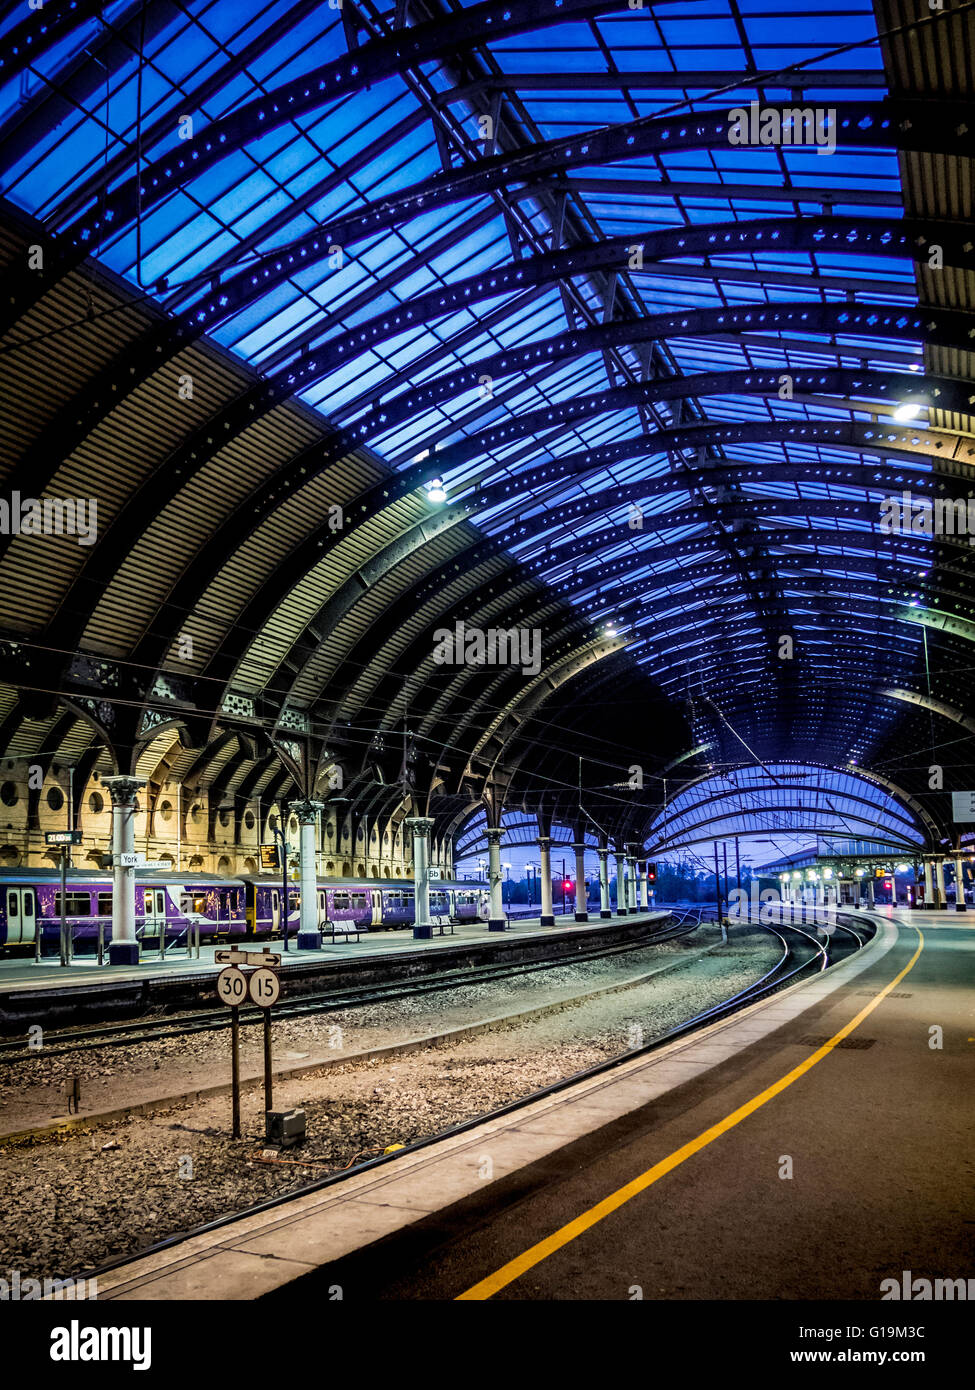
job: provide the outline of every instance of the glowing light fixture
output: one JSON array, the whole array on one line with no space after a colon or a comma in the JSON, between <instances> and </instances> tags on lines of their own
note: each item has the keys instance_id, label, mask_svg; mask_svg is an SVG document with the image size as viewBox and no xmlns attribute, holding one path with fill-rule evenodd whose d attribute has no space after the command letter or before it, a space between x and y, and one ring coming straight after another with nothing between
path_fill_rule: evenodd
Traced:
<instances>
[{"instance_id":1,"label":"glowing light fixture","mask_svg":"<svg viewBox=\"0 0 975 1390\"><path fill-rule=\"evenodd\" d=\"M894 420L901 423L906 423L917 418L921 410L921 404L916 401L908 400L899 404L895 409L893 413Z\"/></svg>"},{"instance_id":2,"label":"glowing light fixture","mask_svg":"<svg viewBox=\"0 0 975 1390\"><path fill-rule=\"evenodd\" d=\"M431 480L427 485L427 497L430 502L435 503L442 503L446 501L447 495L443 485L442 479L438 477Z\"/></svg>"}]
</instances>

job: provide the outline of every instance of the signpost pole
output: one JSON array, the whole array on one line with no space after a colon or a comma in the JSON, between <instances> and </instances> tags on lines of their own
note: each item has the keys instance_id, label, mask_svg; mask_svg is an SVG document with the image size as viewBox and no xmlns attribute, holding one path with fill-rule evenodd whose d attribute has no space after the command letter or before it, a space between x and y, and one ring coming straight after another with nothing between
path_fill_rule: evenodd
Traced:
<instances>
[{"instance_id":1,"label":"signpost pole","mask_svg":"<svg viewBox=\"0 0 975 1390\"><path fill-rule=\"evenodd\" d=\"M61 888L60 901L60 965L65 968L69 963L66 916L67 855L67 846L62 845L60 863L60 884Z\"/></svg>"},{"instance_id":2,"label":"signpost pole","mask_svg":"<svg viewBox=\"0 0 975 1390\"><path fill-rule=\"evenodd\" d=\"M232 1076L232 1138L236 1139L241 1137L240 1109L239 1035L239 1008L236 1004L231 1009L231 1054Z\"/></svg>"},{"instance_id":3,"label":"signpost pole","mask_svg":"<svg viewBox=\"0 0 975 1390\"><path fill-rule=\"evenodd\" d=\"M272 1045L271 1022L271 1011L268 1007L264 1010L263 1031L264 1053L264 1081L265 1113L273 1108L272 1088L273 1084L272 1069Z\"/></svg>"},{"instance_id":4,"label":"signpost pole","mask_svg":"<svg viewBox=\"0 0 975 1390\"><path fill-rule=\"evenodd\" d=\"M279 824L276 828L276 836L280 835L282 863L282 889L283 901L282 906L283 950L288 953L289 947L289 911L288 890L287 845L283 825Z\"/></svg>"}]
</instances>

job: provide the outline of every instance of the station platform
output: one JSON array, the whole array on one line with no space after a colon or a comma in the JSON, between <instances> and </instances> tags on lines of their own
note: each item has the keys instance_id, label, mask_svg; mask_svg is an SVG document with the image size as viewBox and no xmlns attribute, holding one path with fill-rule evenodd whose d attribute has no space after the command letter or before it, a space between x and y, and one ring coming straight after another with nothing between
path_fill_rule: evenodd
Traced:
<instances>
[{"instance_id":1,"label":"station platform","mask_svg":"<svg viewBox=\"0 0 975 1390\"><path fill-rule=\"evenodd\" d=\"M622 944L647 934L669 915L666 909L577 924L572 916L556 917L555 926L542 927L539 918L514 918L505 932L490 932L485 922L459 924L428 940L415 940L410 930L362 933L358 941L339 938L317 950L298 950L293 941L285 954L281 940L224 942L201 946L199 959L171 949L162 960L154 950L136 966L98 965L96 957L76 956L71 966L14 956L0 961L0 1030L19 1031L35 1020L50 1026L70 1019L121 1016L126 1012L216 1004L213 979L223 966L214 959L217 952L236 946L259 951L265 946L282 957L279 972L282 984L293 995L329 985L355 987L390 978L391 973L410 978L471 963L484 964L492 960L531 960L565 948L571 938L578 944Z\"/></svg>"},{"instance_id":2,"label":"station platform","mask_svg":"<svg viewBox=\"0 0 975 1390\"><path fill-rule=\"evenodd\" d=\"M906 1277L971 1279L970 1137L975 1119L975 927L949 913L889 911L874 914L878 932L859 954L701 1031L502 1117L121 1267L99 1279L99 1297L110 1300L329 1298L336 1285L345 1301L440 1299L878 1299Z\"/></svg>"}]
</instances>

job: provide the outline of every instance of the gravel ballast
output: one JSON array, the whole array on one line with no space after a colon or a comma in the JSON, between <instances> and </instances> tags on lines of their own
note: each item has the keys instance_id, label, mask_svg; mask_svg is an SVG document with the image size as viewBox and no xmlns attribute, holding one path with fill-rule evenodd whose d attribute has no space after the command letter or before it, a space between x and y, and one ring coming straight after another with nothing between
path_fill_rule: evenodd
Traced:
<instances>
[{"instance_id":1,"label":"gravel ballast","mask_svg":"<svg viewBox=\"0 0 975 1390\"><path fill-rule=\"evenodd\" d=\"M0 1269L19 1269L22 1277L67 1277L273 1195L284 1194L394 1144L408 1144L485 1113L649 1040L745 987L774 966L781 952L777 938L756 930L702 956L701 947L716 945L717 931L704 927L687 941L533 976L449 991L442 994L369 1006L366 1021L330 1015L283 1022L275 1028L276 1059L288 1052L323 1051L312 1030L341 1028L346 1052L375 1045L374 1036L415 1036L469 1020L518 1011L634 975L684 953L686 963L635 987L456 1041L387 1059L333 1066L275 1083L274 1108L304 1107L309 1135L301 1149L281 1156L289 1161L263 1162L263 1102L260 1090L243 1094L243 1139L229 1139L229 1097L221 1096L32 1145L0 1145L0 1161L5 1199L0 1231ZM228 1036L219 1034L150 1045L173 1075L185 1075L185 1063L203 1048L221 1053L221 1079L226 1079ZM87 1086L107 1090L104 1108L117 1103L112 1070L128 1065L115 1049L99 1049L100 1057L84 1053ZM39 1084L48 1089L59 1085L62 1064L79 1072L81 1059L51 1058ZM19 1069L3 1083L19 1094L24 1085ZM140 1058L135 1064L140 1078L153 1073L152 1061ZM260 1043L257 1029L245 1045L255 1051Z\"/></svg>"}]
</instances>

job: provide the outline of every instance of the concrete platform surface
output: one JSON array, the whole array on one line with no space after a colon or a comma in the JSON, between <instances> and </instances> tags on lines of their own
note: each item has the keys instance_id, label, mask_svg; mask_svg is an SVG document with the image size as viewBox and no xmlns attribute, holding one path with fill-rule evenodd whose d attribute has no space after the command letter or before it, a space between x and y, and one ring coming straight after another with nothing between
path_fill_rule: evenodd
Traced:
<instances>
[{"instance_id":1,"label":"concrete platform surface","mask_svg":"<svg viewBox=\"0 0 975 1390\"><path fill-rule=\"evenodd\" d=\"M340 940L327 944L320 950L298 950L294 940L282 958L282 968L386 956L393 958L413 953L420 955L474 942L485 947L500 946L512 938L543 937L548 940L594 929L610 929L622 923L655 920L668 916L666 909L607 920L591 919L589 923L576 923L571 915L556 918L555 927L541 927L538 917L514 919L506 932L489 932L485 922L455 924L454 930L427 940L414 940L411 929L363 933L358 940ZM238 940L202 945L199 959L188 957L182 948L168 951L164 960L153 949L136 966L99 966L95 957L76 956L68 967L47 959L39 963L20 955L0 959L0 993L54 986L88 988L96 984L149 980L179 975L212 975L224 967L215 962L215 953L233 947L259 951L265 947L280 954L283 950L282 940Z\"/></svg>"},{"instance_id":2,"label":"concrete platform surface","mask_svg":"<svg viewBox=\"0 0 975 1390\"><path fill-rule=\"evenodd\" d=\"M829 1224L839 1238L850 1209L865 1211L867 1231L888 1233L887 1264L930 1257L917 1238L902 1249L895 1219L905 1201L926 1210L927 1190L905 1192L900 1162L922 1173L932 1154L903 1157L898 1142L905 1093L895 1041L906 1030L925 1079L913 1125L940 1147L938 1125L948 1104L970 1110L975 1047L952 1040L950 1057L928 1049L928 1026L937 1016L973 1035L971 986L975 931L942 914L914 914L928 938L928 952L916 955L919 935L905 914L878 914L878 934L860 954L694 1035L544 1100L366 1173L129 1264L99 1281L103 1299L247 1298L291 1293L293 1281L322 1299L337 1285L346 1299L455 1298L466 1294L520 1298L628 1298L634 1284L653 1297L780 1297L876 1297L880 1252L871 1250L857 1277L831 1283L838 1261L819 1247L805 1218L800 1241L793 1226L818 1178L835 1210ZM615 1192L657 1164L667 1175L582 1229L510 1278L493 1278ZM934 1189L950 1190L968 1160L961 1144L942 1160ZM806 1287L790 1267L803 1247L822 1263L823 1276ZM796 1180L780 1178L784 1156L793 1156ZM882 1064L865 1082L858 1069L864 1059ZM911 990L895 988L906 967L915 972ZM703 1177L706 1192L689 1201L683 1194ZM969 1121L954 1113L947 1123L952 1133ZM756 1275L755 1244L769 1262ZM944 1224L930 1220L931 1233L941 1241ZM856 1035L868 1017L871 1043ZM735 1277L739 1245L749 1256ZM786 1203L769 1222L769 1201ZM736 1107L746 1112L727 1125Z\"/></svg>"}]
</instances>

